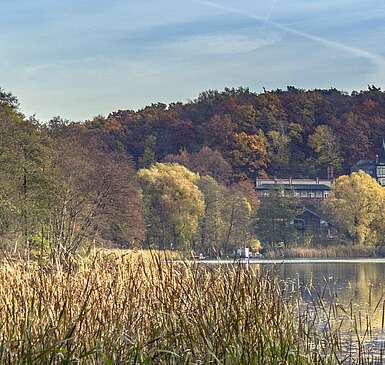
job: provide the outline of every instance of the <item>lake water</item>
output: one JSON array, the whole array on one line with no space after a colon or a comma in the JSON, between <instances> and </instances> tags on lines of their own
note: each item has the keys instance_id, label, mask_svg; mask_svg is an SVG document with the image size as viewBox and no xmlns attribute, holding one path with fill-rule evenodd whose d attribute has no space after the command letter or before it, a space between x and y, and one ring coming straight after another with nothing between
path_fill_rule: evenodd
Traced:
<instances>
[{"instance_id":1,"label":"lake water","mask_svg":"<svg viewBox=\"0 0 385 365\"><path fill-rule=\"evenodd\" d=\"M381 364L383 359L382 355L385 345L384 323L385 319L385 260L364 260L358 261L348 260L344 262L333 261L329 262L300 262L277 264L262 264L262 270L270 269L273 274L278 276L288 285L299 286L305 302L311 303L321 296L331 318L335 319L334 324L342 329L341 333L345 332L346 353L351 351L352 337L356 353L358 340L362 342L367 354L376 355L381 354ZM319 323L323 326L327 325L327 321L323 320ZM333 306L327 307L332 302Z\"/></svg>"},{"instance_id":2,"label":"lake water","mask_svg":"<svg viewBox=\"0 0 385 365\"><path fill-rule=\"evenodd\" d=\"M310 304L319 303L320 296L325 309L346 334L357 339L357 333L360 341L365 344L368 353L377 354L383 351L385 346L385 335L384 331L385 321L385 259L353 259L339 260L297 259L295 260L253 260L242 262L257 270L261 270L278 277L289 293L299 290L305 303ZM218 263L222 264L229 263L229 261L213 261L208 262L213 264ZM328 322L322 319L319 324L321 329Z\"/></svg>"},{"instance_id":3,"label":"lake water","mask_svg":"<svg viewBox=\"0 0 385 365\"><path fill-rule=\"evenodd\" d=\"M323 295L328 301L332 297L344 306L348 305L352 305L354 309L364 311L369 311L380 302L381 305L385 298L385 260L381 259L371 260L331 260L327 261L317 260L308 261L301 260L297 260L281 262L263 263L255 263L263 270L268 270L274 275L276 275L284 281L298 285L303 288L309 288ZM304 293L306 298L307 289Z\"/></svg>"},{"instance_id":4,"label":"lake water","mask_svg":"<svg viewBox=\"0 0 385 365\"><path fill-rule=\"evenodd\" d=\"M256 259L239 261L256 269L261 270L268 271L271 275L275 275L287 283L302 287L319 293L323 293L324 298L330 300L331 296L344 306L351 305L355 310L370 311L380 304L385 300L385 259L368 259L299 259L277 260L262 260ZM229 260L207 260L201 262L207 264L228 264L234 262ZM376 311L377 315L375 319L378 323L380 313ZM309 290L304 290L305 299L310 299L305 295ZM382 321L382 312L380 320Z\"/></svg>"}]
</instances>

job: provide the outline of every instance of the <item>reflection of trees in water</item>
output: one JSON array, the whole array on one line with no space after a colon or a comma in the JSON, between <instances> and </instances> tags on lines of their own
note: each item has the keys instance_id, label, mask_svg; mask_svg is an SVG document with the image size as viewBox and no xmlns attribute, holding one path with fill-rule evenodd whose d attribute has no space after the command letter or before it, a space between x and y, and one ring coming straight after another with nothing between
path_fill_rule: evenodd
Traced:
<instances>
[{"instance_id":1,"label":"reflection of trees in water","mask_svg":"<svg viewBox=\"0 0 385 365\"><path fill-rule=\"evenodd\" d=\"M311 288L313 293L322 294L323 298L326 302L335 301L347 308L352 304L353 311L358 316L366 317L368 315L373 329L380 329L382 324L384 293L385 263L307 263L302 264L285 264L279 265L273 270L264 266L264 270L270 270L280 276L280 278L293 285L298 281L303 286L301 291L305 301L312 301L311 295L308 290L303 287Z\"/></svg>"},{"instance_id":2,"label":"reflection of trees in water","mask_svg":"<svg viewBox=\"0 0 385 365\"><path fill-rule=\"evenodd\" d=\"M268 270L278 276L289 290L283 293L289 297L299 288L304 302L298 302L299 318L303 315L309 319L312 328L321 336L329 337L333 333L338 339L338 356L342 358L349 354L354 357L360 354L364 357L380 356L381 360L373 363L383 364L385 344L385 334L383 327L385 304L384 291L385 263L307 263L302 264L287 264L275 265L273 269L270 265L262 265L262 270Z\"/></svg>"}]
</instances>

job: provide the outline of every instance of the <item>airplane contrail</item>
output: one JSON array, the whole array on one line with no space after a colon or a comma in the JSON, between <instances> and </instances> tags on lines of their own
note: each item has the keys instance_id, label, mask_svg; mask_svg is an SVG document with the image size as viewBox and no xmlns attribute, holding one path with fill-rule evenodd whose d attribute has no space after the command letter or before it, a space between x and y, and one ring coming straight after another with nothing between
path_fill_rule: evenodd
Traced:
<instances>
[{"instance_id":1,"label":"airplane contrail","mask_svg":"<svg viewBox=\"0 0 385 365\"><path fill-rule=\"evenodd\" d=\"M273 0L272 4L264 21L264 23L263 24L265 28L266 26L269 22L271 18L277 2L277 0Z\"/></svg>"},{"instance_id":2,"label":"airplane contrail","mask_svg":"<svg viewBox=\"0 0 385 365\"><path fill-rule=\"evenodd\" d=\"M380 81L384 81L385 71L385 58L378 54L362 49L354 47L305 32L296 29L288 26L282 25L273 21L269 21L269 24L275 28L291 34L296 35L334 49L340 50L360 58L365 58L378 67L378 75L383 79ZM229 6L225 6L209 0L195 0L196 2L209 7L218 9L229 13L236 14L255 20L262 23L266 22L266 18L265 18L243 10Z\"/></svg>"}]
</instances>

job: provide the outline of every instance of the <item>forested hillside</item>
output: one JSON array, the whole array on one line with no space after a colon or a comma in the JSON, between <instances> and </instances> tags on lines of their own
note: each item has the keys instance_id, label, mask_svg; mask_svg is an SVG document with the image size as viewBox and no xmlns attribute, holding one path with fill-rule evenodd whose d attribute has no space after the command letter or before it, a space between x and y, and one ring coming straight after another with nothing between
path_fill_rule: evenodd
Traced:
<instances>
[{"instance_id":1,"label":"forested hillside","mask_svg":"<svg viewBox=\"0 0 385 365\"><path fill-rule=\"evenodd\" d=\"M136 112L127 110L113 112L106 118L97 118L84 124L80 128L90 134L100 133L112 149L120 149L126 151L133 159L137 167L149 166L152 162L163 160L167 155L179 153L184 150L190 153L199 152L204 145L219 151L231 167L233 179L260 176L288 176L297 177L326 176L327 166L334 166L337 174L349 171L351 165L361 159L374 158L385 130L385 93L372 86L366 91L354 92L350 95L335 89L306 91L288 87L286 91L279 90L257 94L245 89L227 89L223 92L213 91L203 92L196 100L186 103L177 103L169 105L154 104Z\"/></svg>"},{"instance_id":2,"label":"forested hillside","mask_svg":"<svg viewBox=\"0 0 385 365\"><path fill-rule=\"evenodd\" d=\"M272 236L270 221L278 218L264 213L277 211L256 199L253 183L256 176L324 177L328 166L333 166L336 174L347 173L352 164L361 159L374 158L385 130L385 93L374 87L349 95L334 89L305 91L290 87L285 91L279 90L255 94L246 89L204 92L194 101L169 105L155 104L138 111L116 111L107 116L76 123L57 117L46 123L24 116L20 111L18 101L12 94L0 90L0 236L3 249L16 251L20 245L28 251L46 252L56 259L61 260L96 242L114 242L126 247L151 246L166 248L198 249L207 252L227 252L243 244L258 247L259 242L294 242L298 237L291 224L279 229L279 235ZM334 209L330 214L349 240L358 242L356 224L350 229L344 227L345 217L333 218ZM298 214L299 203L294 201L279 209L279 214L288 222Z\"/></svg>"}]
</instances>

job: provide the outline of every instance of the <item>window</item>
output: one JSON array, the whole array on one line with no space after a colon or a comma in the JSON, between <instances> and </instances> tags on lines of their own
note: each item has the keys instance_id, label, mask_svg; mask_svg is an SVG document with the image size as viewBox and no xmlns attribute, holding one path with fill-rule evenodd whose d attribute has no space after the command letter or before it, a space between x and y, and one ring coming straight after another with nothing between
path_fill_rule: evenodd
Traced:
<instances>
[{"instance_id":1,"label":"window","mask_svg":"<svg viewBox=\"0 0 385 365\"><path fill-rule=\"evenodd\" d=\"M377 177L385 177L385 166L378 166L377 169Z\"/></svg>"}]
</instances>

